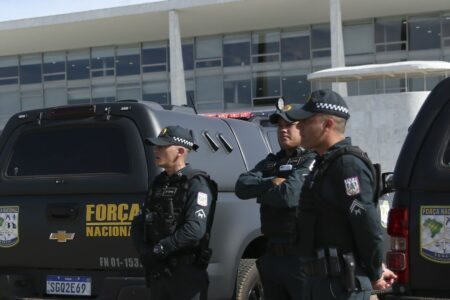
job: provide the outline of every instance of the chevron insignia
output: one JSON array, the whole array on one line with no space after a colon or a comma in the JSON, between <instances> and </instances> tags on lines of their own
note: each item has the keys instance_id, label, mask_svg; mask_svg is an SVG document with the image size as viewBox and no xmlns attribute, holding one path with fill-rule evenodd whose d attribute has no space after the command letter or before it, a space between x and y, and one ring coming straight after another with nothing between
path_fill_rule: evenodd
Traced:
<instances>
[{"instance_id":1,"label":"chevron insignia","mask_svg":"<svg viewBox=\"0 0 450 300\"><path fill-rule=\"evenodd\" d=\"M363 211L365 211L365 209L363 205L355 199L352 203L350 207L350 212L353 214L358 215L362 214Z\"/></svg>"}]
</instances>

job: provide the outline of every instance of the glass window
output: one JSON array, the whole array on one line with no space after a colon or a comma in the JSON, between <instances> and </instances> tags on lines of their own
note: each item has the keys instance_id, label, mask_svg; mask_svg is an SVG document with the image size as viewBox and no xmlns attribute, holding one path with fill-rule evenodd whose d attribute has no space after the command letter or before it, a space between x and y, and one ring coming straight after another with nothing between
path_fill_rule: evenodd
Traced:
<instances>
[{"instance_id":1,"label":"glass window","mask_svg":"<svg viewBox=\"0 0 450 300\"><path fill-rule=\"evenodd\" d=\"M161 43L157 44L151 43L144 43L142 51L142 59L143 71L144 73L149 72L167 72L167 60L168 62L167 55L168 55L167 50L167 45Z\"/></svg>"},{"instance_id":2,"label":"glass window","mask_svg":"<svg viewBox=\"0 0 450 300\"><path fill-rule=\"evenodd\" d=\"M111 85L112 86L106 85L100 85L98 86L93 86L92 89L92 103L97 103L114 102L115 100L115 87Z\"/></svg>"},{"instance_id":3,"label":"glass window","mask_svg":"<svg viewBox=\"0 0 450 300\"><path fill-rule=\"evenodd\" d=\"M18 84L18 71L19 67L18 58L17 56L13 56L9 57L0 57L0 85Z\"/></svg>"},{"instance_id":4,"label":"glass window","mask_svg":"<svg viewBox=\"0 0 450 300\"><path fill-rule=\"evenodd\" d=\"M145 101L149 101L156 102L160 104L167 104L169 103L168 98L168 82L166 81L158 81L154 82L143 82L143 100Z\"/></svg>"},{"instance_id":5,"label":"glass window","mask_svg":"<svg viewBox=\"0 0 450 300\"><path fill-rule=\"evenodd\" d=\"M373 33L373 29L372 24L359 24L355 25L347 25L343 27L344 51L346 55L351 55L366 54L373 53L374 42Z\"/></svg>"},{"instance_id":6,"label":"glass window","mask_svg":"<svg viewBox=\"0 0 450 300\"><path fill-rule=\"evenodd\" d=\"M182 47L182 52L183 60L184 70L193 70L194 66L194 49L193 44L183 44Z\"/></svg>"},{"instance_id":7,"label":"glass window","mask_svg":"<svg viewBox=\"0 0 450 300\"><path fill-rule=\"evenodd\" d=\"M128 83L126 84L118 84L117 87L117 100L135 99L139 100L142 99L140 84L138 83Z\"/></svg>"},{"instance_id":8,"label":"glass window","mask_svg":"<svg viewBox=\"0 0 450 300\"><path fill-rule=\"evenodd\" d=\"M396 18L394 19L391 18L387 19L375 19L375 35L376 51L378 52L395 51L406 50L407 32L407 20L404 18Z\"/></svg>"},{"instance_id":9,"label":"glass window","mask_svg":"<svg viewBox=\"0 0 450 300\"><path fill-rule=\"evenodd\" d=\"M0 116L6 116L10 117L11 115L20 111L21 111L21 105L20 101L19 92L16 90L12 91L0 91Z\"/></svg>"},{"instance_id":10,"label":"glass window","mask_svg":"<svg viewBox=\"0 0 450 300\"><path fill-rule=\"evenodd\" d=\"M222 63L222 37L208 37L206 38L197 38L195 43L196 47L196 68L220 67Z\"/></svg>"},{"instance_id":11,"label":"glass window","mask_svg":"<svg viewBox=\"0 0 450 300\"><path fill-rule=\"evenodd\" d=\"M186 89L186 93L187 105L191 107L194 105L195 101L195 87L194 80L192 79L186 79L185 82ZM169 95L170 97L170 94Z\"/></svg>"},{"instance_id":12,"label":"glass window","mask_svg":"<svg viewBox=\"0 0 450 300\"><path fill-rule=\"evenodd\" d=\"M88 104L91 102L90 91L89 87L83 87L79 88L70 88L68 91L68 104Z\"/></svg>"},{"instance_id":13,"label":"glass window","mask_svg":"<svg viewBox=\"0 0 450 300\"><path fill-rule=\"evenodd\" d=\"M406 90L406 86L405 79L401 78L385 78L385 80L379 79L377 80L376 87L376 91L378 94L389 93L396 93L405 92Z\"/></svg>"},{"instance_id":14,"label":"glass window","mask_svg":"<svg viewBox=\"0 0 450 300\"><path fill-rule=\"evenodd\" d=\"M310 85L306 74L294 74L297 72L288 73L286 71L282 77L282 95L286 103L297 103L304 104L307 98L310 93Z\"/></svg>"},{"instance_id":15,"label":"glass window","mask_svg":"<svg viewBox=\"0 0 450 300\"><path fill-rule=\"evenodd\" d=\"M24 110L29 110L36 109L44 107L43 99L42 90L35 90L31 91L25 91L21 93L21 101L22 105L21 109Z\"/></svg>"},{"instance_id":16,"label":"glass window","mask_svg":"<svg viewBox=\"0 0 450 300\"><path fill-rule=\"evenodd\" d=\"M224 92L225 108L230 110L240 108L250 108L252 99L251 92L251 74L241 74L239 75L232 75L224 77Z\"/></svg>"},{"instance_id":17,"label":"glass window","mask_svg":"<svg viewBox=\"0 0 450 300\"><path fill-rule=\"evenodd\" d=\"M331 45L330 24L321 24L319 25L313 25L311 28L311 35L312 53L313 57L327 57L331 56Z\"/></svg>"},{"instance_id":18,"label":"glass window","mask_svg":"<svg viewBox=\"0 0 450 300\"><path fill-rule=\"evenodd\" d=\"M280 43L280 34L278 31L274 32L257 32L252 34L252 59L253 63L261 63L268 62L279 61Z\"/></svg>"},{"instance_id":19,"label":"glass window","mask_svg":"<svg viewBox=\"0 0 450 300\"><path fill-rule=\"evenodd\" d=\"M90 127L89 126L74 128L51 128L44 130L32 130L21 135L14 146L13 154L7 170L7 176L23 176L50 175L96 173L124 173L128 172L129 168L127 145L124 132L118 128L112 127Z\"/></svg>"},{"instance_id":20,"label":"glass window","mask_svg":"<svg viewBox=\"0 0 450 300\"><path fill-rule=\"evenodd\" d=\"M257 98L268 97L277 97L281 96L280 85L280 77L278 72L258 72L253 75L253 97Z\"/></svg>"},{"instance_id":21,"label":"glass window","mask_svg":"<svg viewBox=\"0 0 450 300\"><path fill-rule=\"evenodd\" d=\"M92 48L91 53L91 77L95 77L114 76L115 72L114 67L114 47L108 47L106 48Z\"/></svg>"},{"instance_id":22,"label":"glass window","mask_svg":"<svg viewBox=\"0 0 450 300\"><path fill-rule=\"evenodd\" d=\"M444 15L442 18L442 34L444 47L450 47L450 15Z\"/></svg>"},{"instance_id":23,"label":"glass window","mask_svg":"<svg viewBox=\"0 0 450 300\"><path fill-rule=\"evenodd\" d=\"M412 17L409 21L409 50L414 50L433 49L440 48L440 37L441 33L440 26L440 17Z\"/></svg>"},{"instance_id":24,"label":"glass window","mask_svg":"<svg viewBox=\"0 0 450 300\"><path fill-rule=\"evenodd\" d=\"M54 53L44 53L43 62L43 75L44 81L49 81L66 80L66 57L64 52L56 52Z\"/></svg>"},{"instance_id":25,"label":"glass window","mask_svg":"<svg viewBox=\"0 0 450 300\"><path fill-rule=\"evenodd\" d=\"M82 50L80 51L69 51L67 55L67 79L70 80L89 79L90 62L89 59L89 50Z\"/></svg>"},{"instance_id":26,"label":"glass window","mask_svg":"<svg viewBox=\"0 0 450 300\"><path fill-rule=\"evenodd\" d=\"M364 95L371 95L376 93L376 81L374 80L358 80L354 81L351 81L347 83L348 94L349 96Z\"/></svg>"},{"instance_id":27,"label":"glass window","mask_svg":"<svg viewBox=\"0 0 450 300\"><path fill-rule=\"evenodd\" d=\"M116 72L117 76L123 76L140 74L140 54L139 56L140 51L139 46L126 46L117 48L116 65Z\"/></svg>"},{"instance_id":28,"label":"glass window","mask_svg":"<svg viewBox=\"0 0 450 300\"><path fill-rule=\"evenodd\" d=\"M196 78L196 105L199 110L210 110L223 111L223 75L212 75L210 76L203 76Z\"/></svg>"},{"instance_id":29,"label":"glass window","mask_svg":"<svg viewBox=\"0 0 450 300\"><path fill-rule=\"evenodd\" d=\"M224 41L223 49L223 53L224 67L239 66L244 66L250 64L250 35L232 35L228 36L225 36Z\"/></svg>"},{"instance_id":30,"label":"glass window","mask_svg":"<svg viewBox=\"0 0 450 300\"><path fill-rule=\"evenodd\" d=\"M27 84L38 83L42 82L42 64L41 55L28 55L20 57L20 84Z\"/></svg>"},{"instance_id":31,"label":"glass window","mask_svg":"<svg viewBox=\"0 0 450 300\"><path fill-rule=\"evenodd\" d=\"M48 88L44 89L44 99L45 107L51 107L56 106L67 105L67 92L65 87L60 87L56 88Z\"/></svg>"},{"instance_id":32,"label":"glass window","mask_svg":"<svg viewBox=\"0 0 450 300\"><path fill-rule=\"evenodd\" d=\"M310 59L310 39L309 32L283 32L281 39L281 59L283 62L290 61L302 60L306 60Z\"/></svg>"}]
</instances>

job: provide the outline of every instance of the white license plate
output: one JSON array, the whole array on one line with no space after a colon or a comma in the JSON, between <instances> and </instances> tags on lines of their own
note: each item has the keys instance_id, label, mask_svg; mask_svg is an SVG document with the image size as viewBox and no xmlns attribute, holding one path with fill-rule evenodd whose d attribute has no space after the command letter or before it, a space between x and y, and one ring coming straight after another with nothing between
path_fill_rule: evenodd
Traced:
<instances>
[{"instance_id":1,"label":"white license plate","mask_svg":"<svg viewBox=\"0 0 450 300\"><path fill-rule=\"evenodd\" d=\"M66 295L87 296L91 296L91 278L86 276L64 276L48 275L46 282L46 288L47 294L60 295Z\"/></svg>"}]
</instances>

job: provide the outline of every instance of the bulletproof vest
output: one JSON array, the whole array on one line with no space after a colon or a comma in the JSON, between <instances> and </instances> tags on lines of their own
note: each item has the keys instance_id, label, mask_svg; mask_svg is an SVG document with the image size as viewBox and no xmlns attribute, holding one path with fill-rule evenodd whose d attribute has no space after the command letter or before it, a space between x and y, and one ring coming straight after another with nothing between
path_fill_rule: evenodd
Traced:
<instances>
[{"instance_id":1,"label":"bulletproof vest","mask_svg":"<svg viewBox=\"0 0 450 300\"><path fill-rule=\"evenodd\" d=\"M362 160L369 168L373 174L374 180L373 188L374 194L373 202L377 202L380 189L380 169L379 165L374 166L364 152L358 146L345 146L323 157L319 158L316 162L316 167L307 178L302 191L302 196L299 207L299 227L301 244L306 255L310 256L314 254L315 249L330 246L336 247L344 252L349 252L354 251L354 242L345 212L336 206L322 198L320 192L324 189L329 187L324 186L324 178L330 164L339 157L345 154L350 154L355 156Z\"/></svg>"},{"instance_id":2,"label":"bulletproof vest","mask_svg":"<svg viewBox=\"0 0 450 300\"><path fill-rule=\"evenodd\" d=\"M261 205L260 209L261 227L262 233L268 237L283 237L290 241L295 242L297 235L296 231L297 213L297 208L281 208L264 205ZM271 177L275 176L280 177L285 177L304 161L302 157L303 151L297 151L298 155L288 158L281 158L277 155L271 154L267 157L262 171L263 173L263 177Z\"/></svg>"},{"instance_id":3,"label":"bulletproof vest","mask_svg":"<svg viewBox=\"0 0 450 300\"><path fill-rule=\"evenodd\" d=\"M209 243L209 237L214 216L218 190L217 185L214 181L210 179L209 175L205 172L192 169L189 173L184 175L180 174L168 177L161 174L156 177L148 196L145 205L145 219L146 223L145 232L147 243L153 244L158 242L163 238L173 233L184 221L184 209L190 180L197 176L202 176L207 180L213 197L208 214L207 227L207 232L200 242L200 246L207 248Z\"/></svg>"}]
</instances>

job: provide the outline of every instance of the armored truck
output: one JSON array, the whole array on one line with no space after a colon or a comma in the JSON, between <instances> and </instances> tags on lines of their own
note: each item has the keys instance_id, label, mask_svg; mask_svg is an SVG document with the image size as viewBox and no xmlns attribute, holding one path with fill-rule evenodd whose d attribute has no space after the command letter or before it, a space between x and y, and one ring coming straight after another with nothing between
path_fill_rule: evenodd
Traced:
<instances>
[{"instance_id":1,"label":"armored truck","mask_svg":"<svg viewBox=\"0 0 450 300\"><path fill-rule=\"evenodd\" d=\"M387 299L450 299L450 287L449 283L450 269L450 97L450 77L435 86L422 106L410 128L395 167L393 184L395 191L393 206L389 213L388 226L388 232L391 237L391 248L387 255L388 267L397 273L398 279L393 289L393 295L389 295Z\"/></svg>"},{"instance_id":2,"label":"armored truck","mask_svg":"<svg viewBox=\"0 0 450 300\"><path fill-rule=\"evenodd\" d=\"M151 148L143 142L144 138L157 136L161 129L169 125L178 125L192 129L199 150L191 154L188 161L196 168L206 170L219 185L219 193L211 240L213 255L208 270L210 277L209 299L258 299L262 294L253 260L264 252L265 241L260 232L259 209L255 201L241 201L234 195L234 185L239 174L248 170L273 150L268 138L270 131L252 122L199 116L186 108L165 108L156 103L133 101L120 101L93 105L77 105L33 110L16 113L7 123L0 138L0 299L46 298L133 299L148 299L148 291L144 286L143 271L130 238L130 223L139 212L140 205L145 199L150 182L161 170L154 165Z\"/></svg>"}]
</instances>

